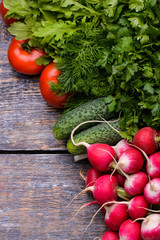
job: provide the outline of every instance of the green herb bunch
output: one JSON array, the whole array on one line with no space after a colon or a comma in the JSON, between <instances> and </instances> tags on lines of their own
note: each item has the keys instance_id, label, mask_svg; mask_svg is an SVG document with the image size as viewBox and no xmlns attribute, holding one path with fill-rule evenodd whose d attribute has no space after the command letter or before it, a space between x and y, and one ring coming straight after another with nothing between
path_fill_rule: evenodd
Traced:
<instances>
[{"instance_id":1,"label":"green herb bunch","mask_svg":"<svg viewBox=\"0 0 160 240\"><path fill-rule=\"evenodd\" d=\"M54 0L41 0L37 1L13 0L10 4L10 0L4 0L4 4L9 10L8 17L14 17L20 20L12 25L9 29L10 33L17 36L18 39L30 39L30 45L37 46L45 50L48 56L40 60L40 63L47 63L54 60L62 73L58 78L60 85L52 85L52 91L70 92L74 92L81 97L75 99L75 102L81 102L81 98L85 100L106 96L110 111L121 112L121 122L122 136L131 139L134 134L140 127L151 126L155 128L159 128L160 122L160 89L159 85L160 79L160 2L157 0L92 0L81 0L77 1L67 0L60 1ZM77 105L74 102L73 106Z\"/></svg>"},{"instance_id":2,"label":"green herb bunch","mask_svg":"<svg viewBox=\"0 0 160 240\"><path fill-rule=\"evenodd\" d=\"M4 0L4 6L9 10L5 16L9 18L12 17L18 19L19 21L15 23L9 28L9 32L13 35L15 35L18 40L30 39L29 44L33 46L37 46L46 51L49 56L56 61L59 56L60 51L64 48L65 43L68 38L73 35L73 33L79 30L83 24L87 22L98 21L100 13L95 9L99 9L99 5L101 1L94 1L87 0L83 1L63 0L16 0L11 1L9 0Z\"/></svg>"}]
</instances>

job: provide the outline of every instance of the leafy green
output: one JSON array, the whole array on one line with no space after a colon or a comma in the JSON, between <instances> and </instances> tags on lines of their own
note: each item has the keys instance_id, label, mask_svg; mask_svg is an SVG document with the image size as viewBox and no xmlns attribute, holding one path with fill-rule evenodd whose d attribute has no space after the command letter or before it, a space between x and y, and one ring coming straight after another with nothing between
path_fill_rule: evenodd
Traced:
<instances>
[{"instance_id":1,"label":"leafy green","mask_svg":"<svg viewBox=\"0 0 160 240\"><path fill-rule=\"evenodd\" d=\"M42 48L48 54L47 58L37 60L46 64L50 61L56 61L61 73L58 79L60 85L52 84L51 87L52 91L56 91L62 94L68 92L74 92L79 96L79 100L75 99L75 102L70 103L69 107L74 106L90 99L106 96L110 111L121 112L121 122L122 136L131 139L135 132L141 127L149 125L159 129L160 121L160 31L160 2L156 0L79 0L75 1L71 0L39 0L35 2L34 0L4 0L4 4L9 10L6 17L14 17L21 20L14 23L9 29L10 33L17 36L17 39L30 39L29 44L35 46Z\"/></svg>"},{"instance_id":2,"label":"leafy green","mask_svg":"<svg viewBox=\"0 0 160 240\"><path fill-rule=\"evenodd\" d=\"M45 50L47 54L51 56L54 59L59 56L59 52L63 49L67 38L69 38L74 32L79 30L84 23L89 22L97 22L101 14L101 13L96 10L97 6L101 3L101 0L93 1L88 0L86 1L81 1L63 0L59 1L55 0L39 0L35 2L34 0L19 0L21 1L13 0L11 3L10 0L4 0L4 4L9 10L6 15L9 19L11 17L16 18L21 21L13 23L11 27L8 29L11 34L16 36L17 40L26 39L30 39L30 45L37 46Z\"/></svg>"},{"instance_id":3,"label":"leafy green","mask_svg":"<svg viewBox=\"0 0 160 240\"><path fill-rule=\"evenodd\" d=\"M129 138L130 140L138 128L148 125L158 128L160 124L160 104L159 85L160 77L159 73L160 65L159 52L160 48L159 33L160 22L159 13L157 15L157 7L160 8L160 4L152 1L122 1L107 1L106 8L104 12L106 16L105 26L102 30L101 26L96 27L87 25L79 31L74 33L67 41L65 45L65 49L60 53L61 59L59 67L63 73L59 76L62 92L75 91L79 93L83 93L87 96L99 97L104 96L108 96L109 102L109 110L118 112L122 110L121 125L122 131L122 136ZM118 9L121 9L118 14L118 18L113 16L117 13Z\"/></svg>"},{"instance_id":4,"label":"leafy green","mask_svg":"<svg viewBox=\"0 0 160 240\"><path fill-rule=\"evenodd\" d=\"M101 46L99 37L101 36L101 31L93 29L86 28L85 31L80 31L76 33L78 34L73 35L65 45L65 49L61 53L61 65L60 69L62 73L59 80L63 86L64 91L68 92L71 91L75 92L84 93L87 95L96 95L98 91L100 94L104 95L103 89L103 85L106 85L106 71L101 71L101 69L97 62L100 58L102 54L105 49L103 44ZM101 76L101 80L99 82L98 77Z\"/></svg>"}]
</instances>

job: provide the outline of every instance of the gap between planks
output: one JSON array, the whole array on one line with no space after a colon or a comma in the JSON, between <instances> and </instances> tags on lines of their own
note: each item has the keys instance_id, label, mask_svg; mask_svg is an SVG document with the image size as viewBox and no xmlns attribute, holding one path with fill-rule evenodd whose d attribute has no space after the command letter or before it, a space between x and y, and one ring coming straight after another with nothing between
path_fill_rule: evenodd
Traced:
<instances>
[{"instance_id":1,"label":"gap between planks","mask_svg":"<svg viewBox=\"0 0 160 240\"><path fill-rule=\"evenodd\" d=\"M63 150L58 149L60 150L21 150L15 149L17 150L0 150L0 154L70 154L67 150L61 149Z\"/></svg>"}]
</instances>

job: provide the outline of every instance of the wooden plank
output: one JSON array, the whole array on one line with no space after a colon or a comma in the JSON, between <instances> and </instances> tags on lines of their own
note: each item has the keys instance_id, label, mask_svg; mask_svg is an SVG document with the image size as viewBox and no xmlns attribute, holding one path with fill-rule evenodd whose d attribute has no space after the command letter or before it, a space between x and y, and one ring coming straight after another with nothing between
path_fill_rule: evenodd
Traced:
<instances>
[{"instance_id":1,"label":"wooden plank","mask_svg":"<svg viewBox=\"0 0 160 240\"><path fill-rule=\"evenodd\" d=\"M0 44L1 42L0 47L0 49L7 49L10 42L12 38L12 37L7 30L8 27L6 25L2 20L0 16Z\"/></svg>"},{"instance_id":2,"label":"wooden plank","mask_svg":"<svg viewBox=\"0 0 160 240\"><path fill-rule=\"evenodd\" d=\"M57 155L33 154L34 155L14 154L5 155L0 154L0 170L1 168L0 181L0 239L11 240L49 240L53 239L60 240L92 240L96 237L101 237L102 233L107 229L104 222L104 216L102 212L99 212L90 226L85 230L93 215L99 206L93 205L84 209L78 214L74 220L70 221L70 220L83 203L92 201L94 199L88 194L84 194L80 196L68 207L66 207L72 198L84 188L84 182L79 175L79 171L83 168L84 174L90 166L87 162L82 161L77 163L74 163L72 156L68 154L65 155L61 154Z\"/></svg>"},{"instance_id":3,"label":"wooden plank","mask_svg":"<svg viewBox=\"0 0 160 240\"><path fill-rule=\"evenodd\" d=\"M0 39L1 43L0 48L0 150L33 150L37 149L41 150L66 149L66 144L62 141L58 141L52 137L52 128L57 119L61 115L61 111L50 106L43 100L40 93L39 84L39 76L33 77L28 76L15 72L9 64L7 56L7 50L12 37L10 35L7 31L7 29L0 19L0 26L2 26L2 30L0 33Z\"/></svg>"}]
</instances>

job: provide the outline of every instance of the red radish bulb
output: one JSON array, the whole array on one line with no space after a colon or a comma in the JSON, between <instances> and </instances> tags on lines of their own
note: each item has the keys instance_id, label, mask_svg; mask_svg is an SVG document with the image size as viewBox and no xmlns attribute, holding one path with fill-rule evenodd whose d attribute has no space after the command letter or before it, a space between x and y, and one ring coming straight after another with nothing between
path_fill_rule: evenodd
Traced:
<instances>
[{"instance_id":1,"label":"red radish bulb","mask_svg":"<svg viewBox=\"0 0 160 240\"><path fill-rule=\"evenodd\" d=\"M133 149L135 147L131 145L130 145L128 141L126 140L128 139L123 139L121 140L113 147L116 152L117 156L119 157L125 150L129 149Z\"/></svg>"},{"instance_id":2,"label":"red radish bulb","mask_svg":"<svg viewBox=\"0 0 160 240\"><path fill-rule=\"evenodd\" d=\"M119 237L117 232L115 232L108 230L108 231L104 233L101 239L102 240L119 240Z\"/></svg>"},{"instance_id":3,"label":"red radish bulb","mask_svg":"<svg viewBox=\"0 0 160 240\"><path fill-rule=\"evenodd\" d=\"M160 140L158 135L156 131L156 130L151 127L144 127L137 131L133 138L133 144L143 150L148 155L153 153L158 150Z\"/></svg>"},{"instance_id":4,"label":"red radish bulb","mask_svg":"<svg viewBox=\"0 0 160 240\"><path fill-rule=\"evenodd\" d=\"M99 170L94 169L96 168L91 167L87 172L85 179L85 183L86 187L93 186L95 182L99 177L103 175L103 173L98 171ZM91 191L87 191L91 193L93 192Z\"/></svg>"},{"instance_id":5,"label":"red radish bulb","mask_svg":"<svg viewBox=\"0 0 160 240\"><path fill-rule=\"evenodd\" d=\"M120 240L142 240L141 235L141 224L138 222L134 222L129 219L125 221L124 221L121 225L119 229L119 234Z\"/></svg>"},{"instance_id":6,"label":"red radish bulb","mask_svg":"<svg viewBox=\"0 0 160 240\"><path fill-rule=\"evenodd\" d=\"M101 143L88 144L88 143L84 141L76 143L75 144L74 138L73 136L75 131L81 126L84 124L91 122L93 121L86 121L84 122L83 122L74 128L71 133L71 139L72 143L76 146L80 146L82 145L86 147L87 151L88 160L89 160L92 166L96 169L101 172L105 172L110 168L110 164L117 158L116 152L115 152L114 148L107 144Z\"/></svg>"},{"instance_id":7,"label":"red radish bulb","mask_svg":"<svg viewBox=\"0 0 160 240\"><path fill-rule=\"evenodd\" d=\"M144 189L144 196L145 198L149 203L154 205L155 204L160 204L160 178L155 178L151 180L146 184L146 185Z\"/></svg>"},{"instance_id":8,"label":"red radish bulb","mask_svg":"<svg viewBox=\"0 0 160 240\"><path fill-rule=\"evenodd\" d=\"M108 228L110 228L110 230L114 231L118 231L121 224L123 222L127 219L128 219L129 215L128 214L128 206L125 204L121 204L117 202L118 203L115 203L110 206L106 206L104 207L106 211L105 218L105 222Z\"/></svg>"},{"instance_id":9,"label":"red radish bulb","mask_svg":"<svg viewBox=\"0 0 160 240\"><path fill-rule=\"evenodd\" d=\"M127 176L125 181L124 184L124 188L127 194L131 195L129 196L134 196L139 195L143 193L144 188L148 182L148 177L146 173L142 171L139 171L139 172Z\"/></svg>"},{"instance_id":10,"label":"red radish bulb","mask_svg":"<svg viewBox=\"0 0 160 240\"><path fill-rule=\"evenodd\" d=\"M124 187L124 183L126 179L126 177L122 175L117 171L112 175L115 176L118 182L118 184L120 187Z\"/></svg>"},{"instance_id":11,"label":"red radish bulb","mask_svg":"<svg viewBox=\"0 0 160 240\"><path fill-rule=\"evenodd\" d=\"M87 151L88 159L93 167L97 169L98 171L105 172L108 170L110 165L114 160L113 158L117 158L115 150L109 145L100 143L96 143L91 145L90 144L87 148Z\"/></svg>"},{"instance_id":12,"label":"red radish bulb","mask_svg":"<svg viewBox=\"0 0 160 240\"><path fill-rule=\"evenodd\" d=\"M153 178L160 177L160 152L156 152L152 154L149 157L149 159L146 164L146 168L147 174L151 177L149 178Z\"/></svg>"},{"instance_id":13,"label":"red radish bulb","mask_svg":"<svg viewBox=\"0 0 160 240\"><path fill-rule=\"evenodd\" d=\"M141 235L143 240L159 240L160 238L160 214L151 214L149 215L143 220L141 228Z\"/></svg>"},{"instance_id":14,"label":"red radish bulb","mask_svg":"<svg viewBox=\"0 0 160 240\"><path fill-rule=\"evenodd\" d=\"M85 182L86 186L86 187L93 186L95 182L99 177L103 175L103 173L99 171L92 167L87 171Z\"/></svg>"},{"instance_id":15,"label":"red radish bulb","mask_svg":"<svg viewBox=\"0 0 160 240\"><path fill-rule=\"evenodd\" d=\"M136 196L129 201L128 210L130 217L134 220L139 219L137 218L142 218L146 216L148 212L149 204L146 200L143 195L138 195L140 196Z\"/></svg>"},{"instance_id":16,"label":"red radish bulb","mask_svg":"<svg viewBox=\"0 0 160 240\"><path fill-rule=\"evenodd\" d=\"M83 145L84 146L87 148L87 153L88 159L92 166L96 169L101 172L105 172L109 169L111 164L117 157L116 153L114 149L114 148L107 144L101 143L88 144L87 142L83 142L75 143L74 138L73 140L73 135L75 131L76 130L82 125L84 124L82 123L75 128L73 130L71 134L71 140L74 145L77 146Z\"/></svg>"},{"instance_id":17,"label":"red radish bulb","mask_svg":"<svg viewBox=\"0 0 160 240\"><path fill-rule=\"evenodd\" d=\"M100 177L96 180L94 186L89 187L91 191L92 190L94 198L98 201L100 205L101 205L110 201L117 200L117 197L118 183L115 177L110 175L104 175Z\"/></svg>"},{"instance_id":18,"label":"red radish bulb","mask_svg":"<svg viewBox=\"0 0 160 240\"><path fill-rule=\"evenodd\" d=\"M143 166L144 160L142 153L138 150L134 148L132 149L128 149L123 152L120 156L118 161L118 165L122 171L123 170L126 173L130 174L135 173L141 170L142 166Z\"/></svg>"}]
</instances>

